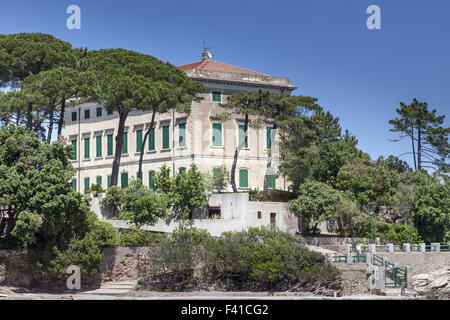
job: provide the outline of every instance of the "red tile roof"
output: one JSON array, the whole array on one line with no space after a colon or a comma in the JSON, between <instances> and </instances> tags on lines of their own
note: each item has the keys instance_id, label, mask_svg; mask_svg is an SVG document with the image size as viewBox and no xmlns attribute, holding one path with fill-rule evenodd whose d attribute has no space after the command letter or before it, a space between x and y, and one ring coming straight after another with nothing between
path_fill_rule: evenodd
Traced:
<instances>
[{"instance_id":1,"label":"red tile roof","mask_svg":"<svg viewBox=\"0 0 450 320\"><path fill-rule=\"evenodd\" d=\"M183 71L190 70L202 70L213 71L224 72L244 74L252 75L269 76L269 75L257 72L242 68L219 62L212 60L204 60L196 62L187 64L177 67Z\"/></svg>"}]
</instances>

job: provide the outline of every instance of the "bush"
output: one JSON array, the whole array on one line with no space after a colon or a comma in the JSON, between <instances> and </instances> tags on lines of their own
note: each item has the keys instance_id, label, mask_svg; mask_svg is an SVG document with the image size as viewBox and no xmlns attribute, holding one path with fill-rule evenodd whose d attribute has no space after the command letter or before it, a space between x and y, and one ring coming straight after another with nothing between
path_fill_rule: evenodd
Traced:
<instances>
[{"instance_id":1,"label":"bush","mask_svg":"<svg viewBox=\"0 0 450 320\"><path fill-rule=\"evenodd\" d=\"M399 245L405 243L418 243L423 242L416 228L412 226L404 224L388 222L384 221L376 220L373 228L374 232L374 237L379 237L381 241L391 242ZM357 225L355 224L348 227L345 231L341 230L340 233L343 235L353 237L360 237L371 238L371 224L370 219L366 219Z\"/></svg>"},{"instance_id":2,"label":"bush","mask_svg":"<svg viewBox=\"0 0 450 320\"><path fill-rule=\"evenodd\" d=\"M106 208L109 210L111 210L113 215L116 216L119 214L122 204L124 200L124 192L120 187L116 186L112 186L106 190L106 196L101 200L101 204L102 208Z\"/></svg>"},{"instance_id":3,"label":"bush","mask_svg":"<svg viewBox=\"0 0 450 320\"><path fill-rule=\"evenodd\" d=\"M138 228L134 228L131 230L126 230L122 231L119 235L119 240L117 241L117 245L127 247L146 247L151 246L158 243L165 237L164 234L145 231Z\"/></svg>"},{"instance_id":4,"label":"bush","mask_svg":"<svg viewBox=\"0 0 450 320\"><path fill-rule=\"evenodd\" d=\"M247 232L227 233L224 238L217 241L213 274L217 277L224 279L234 287L246 290L285 290L293 287L297 284L306 284L314 282L334 281L339 274L338 270L324 263L323 255L307 250L301 240L286 233L266 228L250 228Z\"/></svg>"},{"instance_id":5,"label":"bush","mask_svg":"<svg viewBox=\"0 0 450 320\"><path fill-rule=\"evenodd\" d=\"M147 280L150 285L151 289L168 290L188 290L205 286L210 288L211 282L222 286L228 290L291 290L297 286L321 283L328 283L338 278L339 270L325 263L323 255L307 250L301 240L286 233L265 228L252 228L245 232L231 233L226 233L223 238L217 239L211 238L206 231L193 228L181 228L154 246L150 257L154 267L150 276Z\"/></svg>"}]
</instances>

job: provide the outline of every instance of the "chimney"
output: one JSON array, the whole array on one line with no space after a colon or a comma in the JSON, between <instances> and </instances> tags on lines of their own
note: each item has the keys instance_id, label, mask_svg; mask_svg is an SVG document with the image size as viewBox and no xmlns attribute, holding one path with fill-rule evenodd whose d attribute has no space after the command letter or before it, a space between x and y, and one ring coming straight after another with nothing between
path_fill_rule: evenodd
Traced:
<instances>
[{"instance_id":1,"label":"chimney","mask_svg":"<svg viewBox=\"0 0 450 320\"><path fill-rule=\"evenodd\" d=\"M209 59L209 53L207 52L203 52L202 55L202 61L205 61Z\"/></svg>"}]
</instances>

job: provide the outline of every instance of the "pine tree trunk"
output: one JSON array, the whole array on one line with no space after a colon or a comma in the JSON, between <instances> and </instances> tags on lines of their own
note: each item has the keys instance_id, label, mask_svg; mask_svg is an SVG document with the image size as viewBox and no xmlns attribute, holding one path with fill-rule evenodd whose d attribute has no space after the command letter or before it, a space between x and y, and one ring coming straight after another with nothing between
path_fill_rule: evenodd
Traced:
<instances>
[{"instance_id":1,"label":"pine tree trunk","mask_svg":"<svg viewBox=\"0 0 450 320\"><path fill-rule=\"evenodd\" d=\"M248 121L248 116L246 113L245 117L244 126L244 137L243 141L239 142L239 144L235 151L233 162L231 170L231 180L232 188L234 193L237 193L238 191L235 180L235 175L237 164L239 154L241 149L244 147L245 143L248 139L248 125L249 119Z\"/></svg>"},{"instance_id":2,"label":"pine tree trunk","mask_svg":"<svg viewBox=\"0 0 450 320\"><path fill-rule=\"evenodd\" d=\"M411 135L412 143L413 158L414 160L414 169L417 170L416 155L415 151L414 136L414 127L412 127L412 137Z\"/></svg>"},{"instance_id":3,"label":"pine tree trunk","mask_svg":"<svg viewBox=\"0 0 450 320\"><path fill-rule=\"evenodd\" d=\"M421 140L421 132L419 127L418 132L418 141L417 158L417 166L418 170L421 170L422 168L422 162L421 155L422 151Z\"/></svg>"},{"instance_id":4,"label":"pine tree trunk","mask_svg":"<svg viewBox=\"0 0 450 320\"><path fill-rule=\"evenodd\" d=\"M54 122L54 108L52 107L49 112L49 124L47 136L47 143L50 143L51 141L52 134L53 130ZM52 105L54 105L53 103Z\"/></svg>"},{"instance_id":5,"label":"pine tree trunk","mask_svg":"<svg viewBox=\"0 0 450 320\"><path fill-rule=\"evenodd\" d=\"M59 116L58 127L58 132L57 130L58 140L62 133L62 128L64 124L65 108L65 99L62 99L61 103L60 118Z\"/></svg>"},{"instance_id":6,"label":"pine tree trunk","mask_svg":"<svg viewBox=\"0 0 450 320\"><path fill-rule=\"evenodd\" d=\"M123 137L125 125L126 117L127 119L127 114L120 112L119 113L119 124L116 139L114 160L113 163L111 177L111 186L117 186L118 182L118 177L120 165L121 156L123 143Z\"/></svg>"},{"instance_id":7,"label":"pine tree trunk","mask_svg":"<svg viewBox=\"0 0 450 320\"><path fill-rule=\"evenodd\" d=\"M27 115L27 123L26 127L28 131L31 131L32 129L32 103L30 103L28 104Z\"/></svg>"},{"instance_id":8,"label":"pine tree trunk","mask_svg":"<svg viewBox=\"0 0 450 320\"><path fill-rule=\"evenodd\" d=\"M151 121L149 129L146 131L142 142L141 151L139 161L138 176L141 180L141 183L143 179L142 172L143 160L143 156L145 152L144 147L149 134L153 128L156 111L154 110L153 112Z\"/></svg>"}]
</instances>

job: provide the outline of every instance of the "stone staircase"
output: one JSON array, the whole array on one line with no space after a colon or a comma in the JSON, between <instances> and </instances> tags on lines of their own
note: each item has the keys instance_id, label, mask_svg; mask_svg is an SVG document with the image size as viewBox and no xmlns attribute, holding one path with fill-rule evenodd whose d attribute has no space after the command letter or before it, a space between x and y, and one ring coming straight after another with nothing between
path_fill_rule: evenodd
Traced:
<instances>
[{"instance_id":1,"label":"stone staircase","mask_svg":"<svg viewBox=\"0 0 450 320\"><path fill-rule=\"evenodd\" d=\"M137 284L137 280L130 281L119 281L109 282L102 284L100 288L88 291L83 291L78 294L90 295L94 295L117 296L123 296L134 291Z\"/></svg>"}]
</instances>

